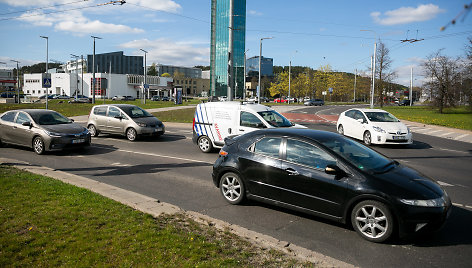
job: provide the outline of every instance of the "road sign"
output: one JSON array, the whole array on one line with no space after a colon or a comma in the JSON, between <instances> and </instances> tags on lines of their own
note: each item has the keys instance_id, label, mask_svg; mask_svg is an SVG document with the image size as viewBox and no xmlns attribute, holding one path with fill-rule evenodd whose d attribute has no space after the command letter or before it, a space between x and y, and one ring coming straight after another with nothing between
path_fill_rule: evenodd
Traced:
<instances>
[{"instance_id":1,"label":"road sign","mask_svg":"<svg viewBox=\"0 0 472 268\"><path fill-rule=\"evenodd\" d=\"M327 95L327 92L326 91L322 91L322 95Z\"/></svg>"},{"instance_id":2,"label":"road sign","mask_svg":"<svg viewBox=\"0 0 472 268\"><path fill-rule=\"evenodd\" d=\"M147 89L149 88L149 84L144 84L144 88Z\"/></svg>"},{"instance_id":3,"label":"road sign","mask_svg":"<svg viewBox=\"0 0 472 268\"><path fill-rule=\"evenodd\" d=\"M333 93L333 88L330 88L328 89L330 94Z\"/></svg>"},{"instance_id":4,"label":"road sign","mask_svg":"<svg viewBox=\"0 0 472 268\"><path fill-rule=\"evenodd\" d=\"M51 88L51 75L48 73L43 73L42 76L42 88Z\"/></svg>"}]
</instances>

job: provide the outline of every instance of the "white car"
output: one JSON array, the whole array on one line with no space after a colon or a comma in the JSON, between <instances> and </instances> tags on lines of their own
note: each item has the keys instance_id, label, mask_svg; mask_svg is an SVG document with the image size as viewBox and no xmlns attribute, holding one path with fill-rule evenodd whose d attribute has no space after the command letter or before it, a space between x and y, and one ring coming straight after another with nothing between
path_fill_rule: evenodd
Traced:
<instances>
[{"instance_id":1,"label":"white car","mask_svg":"<svg viewBox=\"0 0 472 268\"><path fill-rule=\"evenodd\" d=\"M350 109L340 114L337 124L337 129L340 134L364 141L364 143L368 145L373 144L412 144L412 134L409 128L394 116L386 111L378 109Z\"/></svg>"}]
</instances>

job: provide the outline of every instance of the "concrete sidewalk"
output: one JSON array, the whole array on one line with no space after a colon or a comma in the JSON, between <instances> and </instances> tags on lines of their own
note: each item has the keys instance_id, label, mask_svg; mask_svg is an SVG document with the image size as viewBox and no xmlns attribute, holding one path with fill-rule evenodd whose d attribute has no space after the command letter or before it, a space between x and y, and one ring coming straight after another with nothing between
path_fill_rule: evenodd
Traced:
<instances>
[{"instance_id":1,"label":"concrete sidewalk","mask_svg":"<svg viewBox=\"0 0 472 268\"><path fill-rule=\"evenodd\" d=\"M157 217L163 214L183 214L195 221L205 225L212 226L219 230L224 232L229 231L237 235L242 239L246 240L261 248L268 248L280 251L291 257L304 261L310 262L321 267L355 267L352 265L298 246L286 241L282 241L267 235L253 231L240 226L231 224L194 211L186 211L174 205L163 202L157 199L100 182L80 176L58 170L51 169L47 167L38 166L16 160L5 158L0 158L0 165L9 165L32 173L50 177L75 186L87 189L103 196L109 198L147 214Z\"/></svg>"}]
</instances>

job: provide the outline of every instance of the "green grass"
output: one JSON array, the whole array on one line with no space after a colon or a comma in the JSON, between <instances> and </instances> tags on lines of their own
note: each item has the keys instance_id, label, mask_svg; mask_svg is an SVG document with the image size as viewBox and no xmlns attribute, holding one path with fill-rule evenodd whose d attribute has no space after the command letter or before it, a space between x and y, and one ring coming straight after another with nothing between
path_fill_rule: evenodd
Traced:
<instances>
[{"instance_id":1,"label":"green grass","mask_svg":"<svg viewBox=\"0 0 472 268\"><path fill-rule=\"evenodd\" d=\"M68 117L82 115L88 115L91 109L94 105L90 103L68 103L67 100L48 100L48 109L56 111ZM141 104L142 100L128 101L119 101L105 100L105 103L122 103L133 104L145 109L168 107L175 106L173 102L167 101L153 101L147 100L145 104ZM15 109L45 109L45 103L32 103L12 104L8 104L2 103L0 106L0 113L10 110ZM178 106L193 104L196 104L200 103L200 100L195 99L184 103ZM96 99L96 105L104 103L103 99Z\"/></svg>"},{"instance_id":2,"label":"green grass","mask_svg":"<svg viewBox=\"0 0 472 268\"><path fill-rule=\"evenodd\" d=\"M164 122L173 122L188 123L192 123L193 121L194 116L195 112L195 108L194 107L192 108L175 110L158 112L153 113L154 117L155 116L160 120Z\"/></svg>"},{"instance_id":3,"label":"green grass","mask_svg":"<svg viewBox=\"0 0 472 268\"><path fill-rule=\"evenodd\" d=\"M436 125L467 130L472 130L472 111L466 107L448 108L444 109L443 114L439 114L438 109L433 108L429 106L405 106L386 106L381 108L393 114L400 119L427 124Z\"/></svg>"},{"instance_id":4,"label":"green grass","mask_svg":"<svg viewBox=\"0 0 472 268\"><path fill-rule=\"evenodd\" d=\"M84 189L80 188L46 177L29 173L0 164L0 267L50 267L55 266L78 267L128 267L132 266L143 267L215 267L219 266L240 267L282 267L312 265L298 262L279 252L257 248L229 232L218 231L210 226L198 224L182 215L153 217Z\"/></svg>"}]
</instances>

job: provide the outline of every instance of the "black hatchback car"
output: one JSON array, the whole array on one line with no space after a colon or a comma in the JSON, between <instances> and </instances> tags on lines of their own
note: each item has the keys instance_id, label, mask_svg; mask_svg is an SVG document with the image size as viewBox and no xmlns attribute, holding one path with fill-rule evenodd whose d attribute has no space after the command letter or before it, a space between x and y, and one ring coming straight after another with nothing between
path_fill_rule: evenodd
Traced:
<instances>
[{"instance_id":1,"label":"black hatchback car","mask_svg":"<svg viewBox=\"0 0 472 268\"><path fill-rule=\"evenodd\" d=\"M224 198L231 204L238 204L248 198L312 214L343 223L350 223L360 236L372 242L383 242L396 233L400 234L433 231L439 229L447 219L451 209L451 201L447 194L436 182L414 170L384 156L366 146L335 133L305 129L267 129L252 132L226 140L219 157L214 164L212 176L215 186L219 187Z\"/></svg>"}]
</instances>

